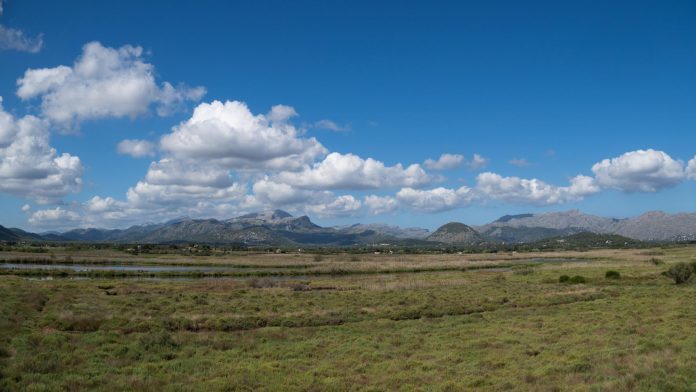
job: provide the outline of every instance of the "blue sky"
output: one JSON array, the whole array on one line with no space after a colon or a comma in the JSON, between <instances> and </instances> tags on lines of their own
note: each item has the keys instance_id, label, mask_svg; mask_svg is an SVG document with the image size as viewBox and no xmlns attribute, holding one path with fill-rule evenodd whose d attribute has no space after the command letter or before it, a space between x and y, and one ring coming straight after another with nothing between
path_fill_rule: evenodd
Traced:
<instances>
[{"instance_id":1,"label":"blue sky","mask_svg":"<svg viewBox=\"0 0 696 392\"><path fill-rule=\"evenodd\" d=\"M0 87L5 123L0 116L0 224L40 231L81 226L119 227L182 216L226 218L255 209L282 208L328 225L361 222L381 222L432 228L454 219L471 224L484 223L505 214L573 209L606 216L627 217L651 210L696 211L696 83L696 5L691 1L537 2L246 2L207 1L162 3L126 1L100 4L5 0L0 18ZM255 118L254 125L239 119ZM441 154L452 154L436 164Z\"/></svg>"}]
</instances>

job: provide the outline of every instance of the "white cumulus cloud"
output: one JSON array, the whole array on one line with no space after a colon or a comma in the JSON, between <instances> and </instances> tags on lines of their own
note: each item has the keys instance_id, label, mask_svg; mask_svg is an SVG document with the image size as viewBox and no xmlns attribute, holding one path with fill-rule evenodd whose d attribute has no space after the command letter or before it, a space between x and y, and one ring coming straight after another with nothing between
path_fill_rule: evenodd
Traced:
<instances>
[{"instance_id":1,"label":"white cumulus cloud","mask_svg":"<svg viewBox=\"0 0 696 392\"><path fill-rule=\"evenodd\" d=\"M117 148L118 154L129 155L135 158L150 157L155 155L155 144L151 142L146 140L132 139L125 139L118 143Z\"/></svg>"},{"instance_id":2,"label":"white cumulus cloud","mask_svg":"<svg viewBox=\"0 0 696 392\"><path fill-rule=\"evenodd\" d=\"M72 67L62 65L53 68L29 69L17 82L17 95L24 100L40 97L42 114L50 120L67 128L76 127L82 120L110 117L134 117L147 112L152 105L156 105L159 114L166 114L186 101L198 101L206 91L203 87L190 88L182 86L176 88L166 81L159 87L155 79L154 66L144 61L142 47L127 45L117 48L104 47L100 42L90 42L84 46L81 56L76 60Z\"/></svg>"},{"instance_id":3,"label":"white cumulus cloud","mask_svg":"<svg viewBox=\"0 0 696 392\"><path fill-rule=\"evenodd\" d=\"M43 37L40 33L37 37L29 37L22 31L17 29L6 27L0 24L0 49L7 50L14 50L22 52L34 53L38 53L41 49L43 45Z\"/></svg>"},{"instance_id":4,"label":"white cumulus cloud","mask_svg":"<svg viewBox=\"0 0 696 392\"><path fill-rule=\"evenodd\" d=\"M270 206L285 206L309 202L316 197L314 197L313 191L303 190L298 189L288 184L275 182L266 177L256 182L255 182L252 188L255 196L258 200Z\"/></svg>"},{"instance_id":5,"label":"white cumulus cloud","mask_svg":"<svg viewBox=\"0 0 696 392\"><path fill-rule=\"evenodd\" d=\"M599 192L599 188L592 177L579 175L571 179L571 185L561 187L548 184L538 179L525 179L517 177L504 177L496 173L487 172L477 175L476 191L482 199L502 200L508 202L528 204L545 205L563 203L573 201L578 201L589 195Z\"/></svg>"},{"instance_id":6,"label":"white cumulus cloud","mask_svg":"<svg viewBox=\"0 0 696 392\"><path fill-rule=\"evenodd\" d=\"M0 50L13 50L31 53L38 53L41 49L43 45L43 35L41 34L33 38L26 35L23 31L17 29L6 27L0 24ZM3 13L3 1L0 0L0 17Z\"/></svg>"},{"instance_id":7,"label":"white cumulus cloud","mask_svg":"<svg viewBox=\"0 0 696 392\"><path fill-rule=\"evenodd\" d=\"M41 203L48 203L56 201L67 194L79 191L82 184L81 178L83 169L80 159L67 153L59 154L49 143L48 123L33 116L25 116L19 119L4 111L0 96L0 192L11 194L16 196L29 198Z\"/></svg>"},{"instance_id":8,"label":"white cumulus cloud","mask_svg":"<svg viewBox=\"0 0 696 392\"><path fill-rule=\"evenodd\" d=\"M296 128L286 120L297 114L291 107L279 105L273 108L268 115L254 115L244 103L236 101L214 101L210 103L202 103L194 111L192 117L175 128L172 133L161 137L161 148L175 157L211 161L231 169L276 169L291 170L300 168L326 153L326 149L314 138L302 138Z\"/></svg>"},{"instance_id":9,"label":"white cumulus cloud","mask_svg":"<svg viewBox=\"0 0 696 392\"><path fill-rule=\"evenodd\" d=\"M59 207L52 209L48 209L38 210L31 214L29 218L29 223L32 225L44 228L53 228L57 229L70 228L80 220L80 215L76 212Z\"/></svg>"},{"instance_id":10,"label":"white cumulus cloud","mask_svg":"<svg viewBox=\"0 0 696 392\"><path fill-rule=\"evenodd\" d=\"M690 160L689 160L686 172L687 177L692 180L696 180L696 156L693 156L695 157Z\"/></svg>"},{"instance_id":11,"label":"white cumulus cloud","mask_svg":"<svg viewBox=\"0 0 696 392\"><path fill-rule=\"evenodd\" d=\"M398 202L395 198L390 196L385 196L369 195L364 198L364 203L367 207L370 213L374 215L378 215L392 212L396 210L399 206Z\"/></svg>"},{"instance_id":12,"label":"white cumulus cloud","mask_svg":"<svg viewBox=\"0 0 696 392\"><path fill-rule=\"evenodd\" d=\"M335 196L332 192L324 190L323 191L298 189L288 184L275 182L266 177L258 181L253 184L254 199L259 203L256 208L275 208L279 207L288 208L306 213L315 214L321 217L342 217L356 214L362 208L362 203L351 195L345 195Z\"/></svg>"},{"instance_id":13,"label":"white cumulus cloud","mask_svg":"<svg viewBox=\"0 0 696 392\"><path fill-rule=\"evenodd\" d=\"M102 198L98 196L93 197L84 203L86 209L91 212L105 212L113 210L119 206L119 202L112 197L108 197Z\"/></svg>"},{"instance_id":14,"label":"white cumulus cloud","mask_svg":"<svg viewBox=\"0 0 696 392\"><path fill-rule=\"evenodd\" d=\"M362 206L361 202L351 195L341 195L328 202L320 203L310 203L305 206L305 211L312 213L324 218L337 217L343 217L355 215L360 210Z\"/></svg>"},{"instance_id":15,"label":"white cumulus cloud","mask_svg":"<svg viewBox=\"0 0 696 392\"><path fill-rule=\"evenodd\" d=\"M326 156L324 160L297 172L281 172L276 176L276 180L287 183L300 188L313 189L371 189L401 187L420 187L432 182L431 177L417 164L413 164L405 168L400 164L387 167L384 163L371 158L364 159L352 154L343 154L334 152Z\"/></svg>"},{"instance_id":16,"label":"white cumulus cloud","mask_svg":"<svg viewBox=\"0 0 696 392\"><path fill-rule=\"evenodd\" d=\"M621 190L627 192L655 192L662 189L672 187L682 182L685 177L684 165L682 161L675 160L663 151L649 149L628 152L618 157L610 159L605 159L593 165L592 170L598 183L602 186Z\"/></svg>"},{"instance_id":17,"label":"white cumulus cloud","mask_svg":"<svg viewBox=\"0 0 696 392\"><path fill-rule=\"evenodd\" d=\"M424 164L426 168L433 170L444 170L453 169L458 167L462 165L465 160L464 156L459 154L454 154L444 153L437 160L429 159L425 160Z\"/></svg>"},{"instance_id":18,"label":"white cumulus cloud","mask_svg":"<svg viewBox=\"0 0 696 392\"><path fill-rule=\"evenodd\" d=\"M478 170L485 168L488 164L490 160L489 159L484 157L477 153L475 153L472 158L472 159L467 162L467 167L470 168L468 169L473 171Z\"/></svg>"},{"instance_id":19,"label":"white cumulus cloud","mask_svg":"<svg viewBox=\"0 0 696 392\"><path fill-rule=\"evenodd\" d=\"M193 184L155 184L144 181L139 181L136 185L130 188L127 192L127 197L128 205L133 207L150 208L167 208L185 206L194 206L200 201L209 201L226 202L240 200L246 193L246 186L236 183L230 185L225 187L221 187Z\"/></svg>"},{"instance_id":20,"label":"white cumulus cloud","mask_svg":"<svg viewBox=\"0 0 696 392\"><path fill-rule=\"evenodd\" d=\"M476 197L475 193L470 187L463 186L457 189L451 189L440 187L428 190L421 190L410 188L403 188L396 194L396 198L400 204L421 212L438 212L465 206L471 203Z\"/></svg>"},{"instance_id":21,"label":"white cumulus cloud","mask_svg":"<svg viewBox=\"0 0 696 392\"><path fill-rule=\"evenodd\" d=\"M214 165L210 165L194 161L179 160L170 158L164 158L158 161L151 162L145 177L145 181L154 185L192 185L210 187L224 188L229 186L234 182L228 170Z\"/></svg>"}]
</instances>

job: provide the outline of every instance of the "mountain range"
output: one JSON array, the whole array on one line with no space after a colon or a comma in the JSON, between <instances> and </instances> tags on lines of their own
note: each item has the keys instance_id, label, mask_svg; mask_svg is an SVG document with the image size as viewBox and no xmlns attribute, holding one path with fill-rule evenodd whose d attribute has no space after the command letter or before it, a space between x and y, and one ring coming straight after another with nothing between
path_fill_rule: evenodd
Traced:
<instances>
[{"instance_id":1,"label":"mountain range","mask_svg":"<svg viewBox=\"0 0 696 392\"><path fill-rule=\"evenodd\" d=\"M642 241L685 241L696 240L696 213L686 213L670 214L659 211L653 211L645 213L637 217L621 219L609 218L586 214L576 210L561 212L552 212L537 214L508 215L488 224L474 228L484 236L504 242L532 242L551 237L572 235L581 232L589 232L601 234L614 234Z\"/></svg>"},{"instance_id":2,"label":"mountain range","mask_svg":"<svg viewBox=\"0 0 696 392\"><path fill-rule=\"evenodd\" d=\"M124 229L81 228L59 233L54 232L38 234L27 232L21 229L0 227L0 241L65 241L88 242L143 243L173 243L196 242L216 244L295 246L348 246L369 244L418 245L452 244L463 245L481 245L489 243L530 243L557 237L565 237L587 232L608 235L616 235L642 241L696 241L696 213L669 214L662 212L649 212L634 218L617 219L585 214L577 210L536 214L507 215L485 225L471 226L458 222L447 223L433 232L417 227L405 228L384 224L357 224L345 226L323 227L315 224L306 216L295 217L282 210L273 210L248 214L226 220L181 218L163 223L134 226Z\"/></svg>"}]
</instances>

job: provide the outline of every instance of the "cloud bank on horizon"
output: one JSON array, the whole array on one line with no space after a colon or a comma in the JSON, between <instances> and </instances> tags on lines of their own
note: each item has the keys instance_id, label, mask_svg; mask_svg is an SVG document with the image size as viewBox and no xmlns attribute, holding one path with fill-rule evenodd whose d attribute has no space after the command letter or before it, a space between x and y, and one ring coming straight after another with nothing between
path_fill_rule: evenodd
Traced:
<instances>
[{"instance_id":1,"label":"cloud bank on horizon","mask_svg":"<svg viewBox=\"0 0 696 392\"><path fill-rule=\"evenodd\" d=\"M30 225L45 229L90 226L118 227L179 217L224 217L262 209L281 208L328 218L351 217L413 212L426 214L495 203L536 206L547 206L578 202L608 190L629 193L655 193L675 187L687 181L696 181L696 157L671 157L668 152L646 146L595 162L587 162L586 170L568 176L565 183L553 184L536 177L527 178L486 170L491 162L484 151L442 151L440 155L418 162L388 163L378 157L363 156L352 151L334 151L307 130L324 129L345 135L350 128L327 119L300 123L298 111L287 103L272 106L264 113L254 113L244 101L233 98L203 100L207 87L162 81L140 45L110 47L94 40L83 45L81 54L69 65L50 64L44 68L30 68L17 78L15 94L32 114L18 115L4 108L0 97L0 191L23 201L21 209ZM151 161L146 171L122 194L96 194L83 186L86 165L77 152L60 152L51 145L51 133L74 138L82 123L124 118L133 120L154 115L166 118L175 113L191 113L159 137L125 138L112 147L120 154ZM0 25L0 48L35 53L42 49L43 37L31 38L21 31ZM471 184L452 186L453 175L462 170L476 173ZM515 157L508 162L519 170L530 166L528 159Z\"/></svg>"}]
</instances>

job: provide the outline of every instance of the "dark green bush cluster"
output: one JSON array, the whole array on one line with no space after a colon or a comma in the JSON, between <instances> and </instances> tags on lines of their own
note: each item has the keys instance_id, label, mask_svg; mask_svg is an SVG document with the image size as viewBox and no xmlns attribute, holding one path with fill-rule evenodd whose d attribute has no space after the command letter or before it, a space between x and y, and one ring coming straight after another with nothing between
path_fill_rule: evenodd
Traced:
<instances>
[{"instance_id":1,"label":"dark green bush cluster","mask_svg":"<svg viewBox=\"0 0 696 392\"><path fill-rule=\"evenodd\" d=\"M571 277L569 281L569 283L574 284L586 283L586 278L582 276L578 275L574 275L576 276Z\"/></svg>"},{"instance_id":2,"label":"dark green bush cluster","mask_svg":"<svg viewBox=\"0 0 696 392\"><path fill-rule=\"evenodd\" d=\"M608 279L620 279L621 277L620 273L618 271L612 270L610 270L605 273L605 278Z\"/></svg>"},{"instance_id":3,"label":"dark green bush cluster","mask_svg":"<svg viewBox=\"0 0 696 392\"><path fill-rule=\"evenodd\" d=\"M682 284L687 282L690 278L694 271L694 267L690 264L682 262L673 265L669 268L670 269L662 274L673 279L676 284Z\"/></svg>"},{"instance_id":4,"label":"dark green bush cluster","mask_svg":"<svg viewBox=\"0 0 696 392\"><path fill-rule=\"evenodd\" d=\"M575 284L586 283L586 278L582 276L578 275L573 276L571 277L567 275L561 275L559 278L559 282L562 283Z\"/></svg>"}]
</instances>

